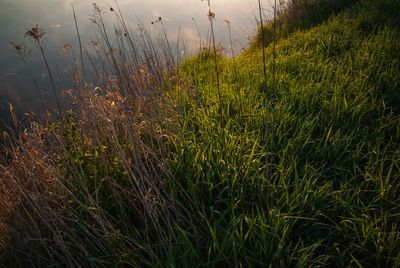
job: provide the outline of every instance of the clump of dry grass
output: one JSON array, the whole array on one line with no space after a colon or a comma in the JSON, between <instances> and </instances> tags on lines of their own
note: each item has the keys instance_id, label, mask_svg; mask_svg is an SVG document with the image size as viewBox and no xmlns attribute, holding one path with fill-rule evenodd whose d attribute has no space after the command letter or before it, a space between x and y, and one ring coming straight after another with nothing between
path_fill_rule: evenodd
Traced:
<instances>
[{"instance_id":1,"label":"clump of dry grass","mask_svg":"<svg viewBox=\"0 0 400 268\"><path fill-rule=\"evenodd\" d=\"M167 154L166 146L171 138L165 130L163 123L153 116L158 113L152 99L138 94L125 97L117 90L95 88L95 90L85 90L73 96L74 102L73 110L63 121L46 128L33 122L29 131L20 134L18 138L9 142L7 149L8 159L0 165L2 194L1 214L12 238L9 242L9 257L18 252L23 251L32 263L36 262L32 256L44 256L37 251L47 251L48 261L55 260L62 264L79 265L73 261L86 259L85 252L94 252L106 259L122 254L125 248L110 250L107 244L115 239L115 235L120 232L127 236L141 229L145 240L164 239L164 231L170 234L173 227L172 221L179 216L174 203L169 197L167 190L169 175L163 161ZM128 238L134 250L134 238ZM148 81L144 74L141 79Z\"/></svg>"},{"instance_id":2,"label":"clump of dry grass","mask_svg":"<svg viewBox=\"0 0 400 268\"><path fill-rule=\"evenodd\" d=\"M168 189L171 178L164 161L168 156L168 147L175 138L168 129L174 129L174 119L168 116L173 108L166 101L166 88L171 81L164 78L169 69L171 60L168 54L163 55L154 45L151 39L143 29L138 37L141 42L136 42L124 22L121 13L111 9L119 24L113 38L109 35L103 21L104 12L96 4L92 20L98 26L100 39L92 43L96 56L86 52L96 79L96 86L82 77L79 64L75 62L74 79L75 89L64 91L63 95L68 98L72 104L68 112L64 114L61 120L49 125L42 125L33 119L28 130L6 137L5 157L0 164L0 222L6 227L9 238L6 245L7 261L20 265L35 264L60 264L73 266L115 261L124 257L141 256L141 261L147 257L143 245L159 244L162 248L150 249L160 254L167 251L167 241L174 240L175 222L183 219L182 213L171 197ZM40 42L41 34L34 29L41 29L36 25L28 34ZM15 125L20 124L15 117ZM28 258L18 258L22 255Z\"/></svg>"},{"instance_id":3,"label":"clump of dry grass","mask_svg":"<svg viewBox=\"0 0 400 268\"><path fill-rule=\"evenodd\" d=\"M35 240L42 245L48 243L47 239L52 239L55 243L55 247L64 244L64 239L69 236L74 237L70 230L66 227L63 218L67 210L68 202L64 193L62 193L57 189L60 182L60 174L57 170L54 155L55 152L46 146L45 131L37 124L32 124L32 130L21 134L14 140L9 140L9 145L7 149L8 160L0 165L0 173L3 174L0 178L1 184L3 185L2 198L3 203L1 207L2 210L3 220L7 227L11 240L8 241L9 245L13 245L30 256L35 256L35 254L28 254L35 250L29 242ZM60 231L68 233L68 236L60 235ZM11 250L7 253L13 254Z\"/></svg>"}]
</instances>

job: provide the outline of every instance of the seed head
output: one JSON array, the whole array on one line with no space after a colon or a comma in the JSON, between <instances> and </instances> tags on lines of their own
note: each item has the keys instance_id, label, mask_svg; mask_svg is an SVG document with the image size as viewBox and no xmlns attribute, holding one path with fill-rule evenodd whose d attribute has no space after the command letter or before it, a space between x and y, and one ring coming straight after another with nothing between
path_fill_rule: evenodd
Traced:
<instances>
[{"instance_id":1,"label":"seed head","mask_svg":"<svg viewBox=\"0 0 400 268\"><path fill-rule=\"evenodd\" d=\"M215 13L210 10L208 13L208 18L211 20L215 18Z\"/></svg>"},{"instance_id":2,"label":"seed head","mask_svg":"<svg viewBox=\"0 0 400 268\"><path fill-rule=\"evenodd\" d=\"M31 29L32 30L27 30L27 33L26 31L25 36L28 36L32 38L37 41L38 41L45 35L45 31L42 29L37 25L36 26Z\"/></svg>"},{"instance_id":3,"label":"seed head","mask_svg":"<svg viewBox=\"0 0 400 268\"><path fill-rule=\"evenodd\" d=\"M10 43L14 48L15 50L16 48L17 52L20 52L22 49L22 45L21 44L17 44L13 42L10 42Z\"/></svg>"}]
</instances>

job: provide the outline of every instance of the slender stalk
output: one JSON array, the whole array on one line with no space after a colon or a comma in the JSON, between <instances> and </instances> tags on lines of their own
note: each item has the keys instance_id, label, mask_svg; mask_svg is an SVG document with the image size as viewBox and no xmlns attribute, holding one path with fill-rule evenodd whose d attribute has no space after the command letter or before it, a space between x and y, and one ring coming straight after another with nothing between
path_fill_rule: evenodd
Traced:
<instances>
[{"instance_id":1,"label":"slender stalk","mask_svg":"<svg viewBox=\"0 0 400 268\"><path fill-rule=\"evenodd\" d=\"M240 120L240 124L244 123L243 122L243 108L242 103L241 94L239 86L239 81L238 77L236 64L234 51L233 48L232 34L231 33L230 21L226 20L225 20L227 24L228 27L230 44L232 58L233 64L233 71L234 69L236 88L239 100L239 108Z\"/></svg>"},{"instance_id":2,"label":"slender stalk","mask_svg":"<svg viewBox=\"0 0 400 268\"><path fill-rule=\"evenodd\" d=\"M268 122L269 112L269 98L268 93L267 78L266 69L265 48L265 44L264 27L262 13L262 9L260 0L258 0L259 13L261 28L262 48L263 70L265 85L265 96L266 116L265 121L266 119L265 132L265 138L266 146L265 144L266 156L266 160L265 158L266 163L266 167L264 171L264 176L266 180L267 186L267 208L268 212L267 215L269 215L269 208L270 184L269 179L270 181L269 160L269 151L270 153L269 142Z\"/></svg>"},{"instance_id":3,"label":"slender stalk","mask_svg":"<svg viewBox=\"0 0 400 268\"><path fill-rule=\"evenodd\" d=\"M62 113L61 110L61 106L59 101L56 87L54 78L49 66L48 62L43 49L42 43L39 40L38 42L40 49L42 55L47 69L48 71L49 77L51 81L52 86L54 95L56 100L57 107L59 111L60 117Z\"/></svg>"},{"instance_id":4,"label":"slender stalk","mask_svg":"<svg viewBox=\"0 0 400 268\"><path fill-rule=\"evenodd\" d=\"M25 57L25 48L22 48L22 45L18 45L13 42L10 42L11 45L15 48L17 52L24 64L24 65L28 72L33 82L38 95L40 99L41 104L43 109L46 110L44 100L39 86L28 63Z\"/></svg>"},{"instance_id":5,"label":"slender stalk","mask_svg":"<svg viewBox=\"0 0 400 268\"><path fill-rule=\"evenodd\" d=\"M84 63L83 58L82 44L80 36L79 28L78 27L76 15L74 7L72 3L71 4L71 5L73 12L74 19L75 25L76 30L78 38L80 51L80 57L82 68L82 70L85 80L86 78Z\"/></svg>"},{"instance_id":6,"label":"slender stalk","mask_svg":"<svg viewBox=\"0 0 400 268\"><path fill-rule=\"evenodd\" d=\"M47 69L51 83L57 106L59 112L59 116L62 117L62 115L60 103L58 97L55 81L51 70L44 52L43 45L41 40L44 35L45 35L45 31L42 29L37 25L34 27L32 27L32 29L27 31L25 35L31 37L37 44L41 52L42 56L43 59Z\"/></svg>"},{"instance_id":7,"label":"slender stalk","mask_svg":"<svg viewBox=\"0 0 400 268\"><path fill-rule=\"evenodd\" d=\"M169 58L173 61L174 61L174 58L172 49L170 45L166 30L166 28L163 23L161 19L160 18L160 22L162 27L162 32L164 36L168 51L170 55L169 54ZM173 65L175 65L175 62L172 62ZM176 63L179 64L179 62Z\"/></svg>"},{"instance_id":8,"label":"slender stalk","mask_svg":"<svg viewBox=\"0 0 400 268\"><path fill-rule=\"evenodd\" d=\"M217 55L215 39L215 35L213 21L215 15L216 14L211 11L211 0L208 0L208 17L210 22L212 39L213 46L214 60L215 69L217 82L217 89L219 101L219 104L221 112L221 126L223 122L223 114L222 103L222 99L220 91L219 76L218 59Z\"/></svg>"},{"instance_id":9,"label":"slender stalk","mask_svg":"<svg viewBox=\"0 0 400 268\"><path fill-rule=\"evenodd\" d=\"M276 7L276 0L274 2L274 20L273 39L273 48L272 46L273 51L272 74L272 87L274 92L276 92L276 18L277 14ZM271 116L272 131L271 134L271 154L273 153L274 149L274 134L275 130L274 121L274 113L272 109ZM272 173L272 166L269 171L270 172L269 176L271 179Z\"/></svg>"},{"instance_id":10,"label":"slender stalk","mask_svg":"<svg viewBox=\"0 0 400 268\"><path fill-rule=\"evenodd\" d=\"M202 49L202 37L197 24L194 18L192 18L194 24L198 34L199 38L199 52L198 50L199 55L201 55ZM197 63L196 65L198 73L200 73L200 70L201 56L199 56L196 62ZM196 86L199 86L199 76L197 75L195 75L196 82Z\"/></svg>"},{"instance_id":11,"label":"slender stalk","mask_svg":"<svg viewBox=\"0 0 400 268\"><path fill-rule=\"evenodd\" d=\"M186 117L185 118L185 113L183 101L183 96L181 87L180 82L180 67L179 69L180 55L179 57L180 51L179 53L180 47L179 37L180 35L181 27L180 25L178 32L177 44L176 55L176 64L177 62L176 75L177 83L176 85L181 105L181 110L183 121L183 125L185 125Z\"/></svg>"},{"instance_id":12,"label":"slender stalk","mask_svg":"<svg viewBox=\"0 0 400 268\"><path fill-rule=\"evenodd\" d=\"M138 53L137 52L137 48L135 44L134 43L129 30L125 22L124 17L120 8L118 4L117 0L114 1L118 10L118 14L115 12L117 18L120 22L122 26L125 33L124 34L125 37L127 41L130 46L131 51L133 56L132 59L134 60L135 66L137 69L139 65L139 61L140 57Z\"/></svg>"}]
</instances>

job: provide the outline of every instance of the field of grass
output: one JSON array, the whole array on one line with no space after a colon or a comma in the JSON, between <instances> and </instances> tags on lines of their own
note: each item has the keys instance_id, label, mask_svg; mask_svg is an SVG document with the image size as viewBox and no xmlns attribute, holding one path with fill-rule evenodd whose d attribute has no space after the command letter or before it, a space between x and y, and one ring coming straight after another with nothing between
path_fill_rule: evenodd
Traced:
<instances>
[{"instance_id":1,"label":"field of grass","mask_svg":"<svg viewBox=\"0 0 400 268\"><path fill-rule=\"evenodd\" d=\"M261 46L255 43L235 58L226 58L207 49L162 73L151 64L146 67L136 63L140 71L136 79L135 95L130 97L132 80L110 81L99 87L109 92L82 92L80 98L75 99L79 108L67 113L61 121L42 127L32 122L32 130L10 142L10 157L0 165L0 176L3 214L11 236L0 259L11 265L56 265L131 266L302 267L318 266L385 267L400 267L400 16L400 0L361 0L328 19L281 36L276 45L276 62L274 66L272 43L266 47L267 82L264 78ZM121 67L118 71L122 78L129 70ZM150 87L158 90L145 91Z\"/></svg>"}]
</instances>

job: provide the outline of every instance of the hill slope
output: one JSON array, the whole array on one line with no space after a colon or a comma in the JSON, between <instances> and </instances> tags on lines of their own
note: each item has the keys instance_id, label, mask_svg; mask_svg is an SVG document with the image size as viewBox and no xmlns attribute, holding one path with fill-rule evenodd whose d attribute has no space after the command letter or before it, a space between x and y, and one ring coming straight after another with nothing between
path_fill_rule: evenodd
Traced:
<instances>
[{"instance_id":1,"label":"hill slope","mask_svg":"<svg viewBox=\"0 0 400 268\"><path fill-rule=\"evenodd\" d=\"M396 13L400 1L362 1L318 26L306 31L297 32L278 42L276 64L276 88L273 88L272 44L266 49L269 103L269 143L273 139L273 151L269 159L273 168L274 175L266 181L262 172L265 168L265 124L266 112L261 48L252 47L234 60L219 58L221 106L217 91L214 59L211 54L205 53L186 62L183 66L188 78L199 90L203 106L190 103L188 110L183 107L185 135L181 151L176 154L174 169L176 176L180 177L194 202L190 210L198 213L196 217L204 226L205 235L194 242L192 256L199 256L196 263L205 259L240 262L244 265L268 262L277 265L291 266L296 265L306 266L323 264L396 266L400 264L399 243L400 122L400 50L399 19ZM203 244L202 252L196 245Z\"/></svg>"}]
</instances>

